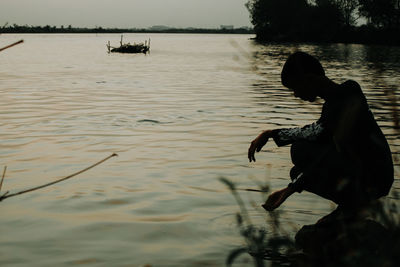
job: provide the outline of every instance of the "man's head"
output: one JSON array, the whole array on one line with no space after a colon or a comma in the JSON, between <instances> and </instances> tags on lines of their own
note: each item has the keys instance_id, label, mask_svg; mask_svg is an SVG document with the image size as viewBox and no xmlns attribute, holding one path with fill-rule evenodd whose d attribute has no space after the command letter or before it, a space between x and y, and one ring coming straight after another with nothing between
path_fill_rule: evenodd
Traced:
<instances>
[{"instance_id":1,"label":"man's head","mask_svg":"<svg viewBox=\"0 0 400 267\"><path fill-rule=\"evenodd\" d=\"M289 56L283 67L281 74L281 81L284 86L293 90L296 97L300 97L301 99L313 102L318 95L318 88L319 80L325 77L325 72L322 66L318 60L312 56L306 53L302 52L297 52Z\"/></svg>"}]
</instances>

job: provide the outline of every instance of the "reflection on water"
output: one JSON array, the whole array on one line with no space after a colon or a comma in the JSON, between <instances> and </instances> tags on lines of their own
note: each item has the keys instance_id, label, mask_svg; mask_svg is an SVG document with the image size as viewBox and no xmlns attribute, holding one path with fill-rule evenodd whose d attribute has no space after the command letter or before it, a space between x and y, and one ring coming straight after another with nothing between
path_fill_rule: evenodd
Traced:
<instances>
[{"instance_id":1,"label":"reflection on water","mask_svg":"<svg viewBox=\"0 0 400 267\"><path fill-rule=\"evenodd\" d=\"M24 35L25 44L0 53L0 90L2 98L0 112L0 166L8 165L4 189L14 191L45 183L84 168L113 152L117 152L120 156L67 182L33 193L9 199L1 203L0 242L0 263L21 267L33 262L38 266L51 266L87 264L94 266L154 264L165 266L210 265L219 266L224 262L229 249L242 242L237 230L234 217L237 207L230 194L217 178L223 175L244 187L256 187L252 179L269 180L273 189L287 184L290 165L287 148L277 148L269 143L253 164L247 162L248 143L263 129L297 126L312 122L319 117L321 103L307 104L296 99L280 85L280 70L287 56L298 48L319 57L329 76L339 83L352 78L360 83L395 155L399 153L398 131L393 128L393 111L399 106L389 96L399 97L400 48L390 47L354 45L259 45L250 40L248 35L125 35L130 42L152 37L151 55L127 55L107 54L105 46L108 40L119 40L119 35ZM303 192L285 203L282 222L292 221L299 226L312 223L330 211L332 204ZM1 35L0 47L22 37L17 35ZM259 211L249 207L252 218L260 225L264 223ZM243 192L243 198L262 202L257 193Z\"/></svg>"},{"instance_id":2,"label":"reflection on water","mask_svg":"<svg viewBox=\"0 0 400 267\"><path fill-rule=\"evenodd\" d=\"M325 67L327 76L340 83L350 79L354 80L360 83L368 99L371 108L377 120L387 135L394 153L397 154L399 144L396 131L393 128L393 123L396 119L396 113L393 111L398 111L400 93L398 89L400 65L400 49L396 47L372 46L358 45L333 44L329 45L273 45L259 46L255 52L254 64L260 77L264 77L252 85L259 99L258 103L262 105L266 105L270 112L274 113L277 112L280 116L284 116L288 120L294 120L293 124L298 125L298 121L303 116L308 120L308 114L320 113L320 104L310 105L306 105L300 100L294 99L290 99L290 92L275 89L282 87L279 83L280 76L279 70L289 54L297 50L301 50L310 53L320 59L323 66ZM297 112L295 119L289 115L276 108L295 108ZM270 98L270 103L266 102Z\"/></svg>"}]
</instances>

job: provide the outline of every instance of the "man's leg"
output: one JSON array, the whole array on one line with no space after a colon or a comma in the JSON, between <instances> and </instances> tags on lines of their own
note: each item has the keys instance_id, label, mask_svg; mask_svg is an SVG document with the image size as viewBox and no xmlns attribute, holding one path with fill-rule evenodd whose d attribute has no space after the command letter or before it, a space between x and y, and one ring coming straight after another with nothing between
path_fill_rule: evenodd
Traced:
<instances>
[{"instance_id":1,"label":"man's leg","mask_svg":"<svg viewBox=\"0 0 400 267\"><path fill-rule=\"evenodd\" d=\"M291 146L291 155L294 166L290 173L292 181L299 177L301 189L311 192L336 203L343 206L358 206L361 202L365 202L366 197L366 193L362 183L357 180L349 163L345 161L342 155L336 151L334 143L323 144L306 141L298 141Z\"/></svg>"}]
</instances>

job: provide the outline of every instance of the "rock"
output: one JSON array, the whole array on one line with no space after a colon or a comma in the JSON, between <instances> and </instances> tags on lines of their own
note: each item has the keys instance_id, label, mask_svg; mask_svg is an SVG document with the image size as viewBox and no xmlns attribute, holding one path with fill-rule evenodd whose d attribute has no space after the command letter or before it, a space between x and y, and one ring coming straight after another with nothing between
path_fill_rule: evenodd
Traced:
<instances>
[{"instance_id":1,"label":"rock","mask_svg":"<svg viewBox=\"0 0 400 267\"><path fill-rule=\"evenodd\" d=\"M307 266L397 266L392 265L393 261L397 261L397 252L393 249L399 246L399 241L393 239L393 235L389 230L379 223L375 221L367 219L348 221L338 219L326 224L322 224L306 225L299 230L295 237L296 247L302 250L308 262ZM391 262L385 264L389 257ZM387 255L393 250L393 255Z\"/></svg>"}]
</instances>

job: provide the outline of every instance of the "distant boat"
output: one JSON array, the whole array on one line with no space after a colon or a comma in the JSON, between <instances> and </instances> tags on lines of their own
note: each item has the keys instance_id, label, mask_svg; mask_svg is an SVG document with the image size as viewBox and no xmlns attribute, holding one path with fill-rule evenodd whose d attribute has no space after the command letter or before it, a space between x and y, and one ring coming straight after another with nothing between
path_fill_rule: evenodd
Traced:
<instances>
[{"instance_id":1,"label":"distant boat","mask_svg":"<svg viewBox=\"0 0 400 267\"><path fill-rule=\"evenodd\" d=\"M123 44L123 36L121 35L120 47L113 47L110 45L110 41L109 40L107 45L108 51L108 53L134 53L142 53L146 54L149 53L150 49L150 38L147 42L147 40L143 43L137 43L131 44L129 43Z\"/></svg>"}]
</instances>

